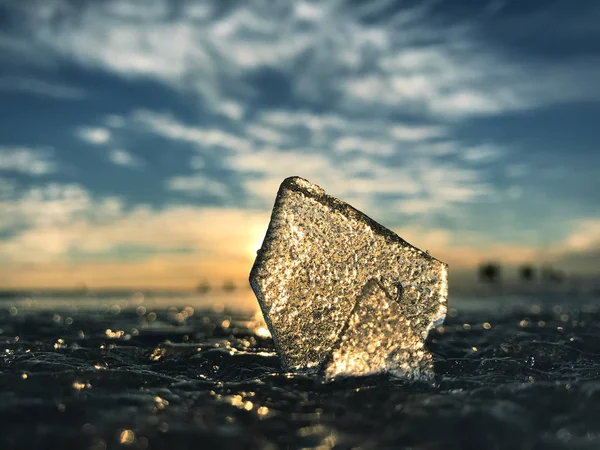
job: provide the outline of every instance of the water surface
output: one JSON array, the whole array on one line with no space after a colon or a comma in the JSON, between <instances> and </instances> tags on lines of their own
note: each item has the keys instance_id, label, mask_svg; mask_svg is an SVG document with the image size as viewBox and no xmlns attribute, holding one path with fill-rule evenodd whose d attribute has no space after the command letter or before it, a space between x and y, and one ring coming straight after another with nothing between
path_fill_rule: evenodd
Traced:
<instances>
[{"instance_id":1,"label":"water surface","mask_svg":"<svg viewBox=\"0 0 600 450\"><path fill-rule=\"evenodd\" d=\"M282 372L268 332L249 291L229 294L183 295L137 294L60 296L35 295L6 298L0 301L0 427L0 448L166 449L185 448L349 448L461 449L600 449L600 316L594 296L545 295L450 298L447 321L430 334L428 345L436 360L436 383L407 383L382 376L342 380L326 384L313 377Z\"/></svg>"}]
</instances>

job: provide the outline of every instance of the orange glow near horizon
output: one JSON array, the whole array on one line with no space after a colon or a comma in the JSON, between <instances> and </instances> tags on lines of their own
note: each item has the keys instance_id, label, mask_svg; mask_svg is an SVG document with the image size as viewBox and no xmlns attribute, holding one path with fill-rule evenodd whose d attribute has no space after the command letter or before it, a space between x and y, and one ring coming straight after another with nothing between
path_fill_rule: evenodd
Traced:
<instances>
[{"instance_id":1,"label":"orange glow near horizon","mask_svg":"<svg viewBox=\"0 0 600 450\"><path fill-rule=\"evenodd\" d=\"M256 235L257 237L250 241L250 245L248 247L248 254L251 258L253 262L255 260L258 251L261 247L264 240L266 234L266 230L257 230Z\"/></svg>"},{"instance_id":2,"label":"orange glow near horizon","mask_svg":"<svg viewBox=\"0 0 600 450\"><path fill-rule=\"evenodd\" d=\"M71 288L84 285L92 289L101 288L168 289L193 290L204 279L213 287L219 287L229 280L239 288L248 287L248 275L265 235L268 224L268 215L265 211L221 210L208 210L187 208L163 211L153 215L133 213L108 224L97 224L80 222L52 228L44 227L27 229L16 238L0 247L0 252L5 258L0 264L0 289L16 289ZM430 250L432 255L449 264L451 285L458 279L465 279L465 274L474 281L476 266L483 261L493 260L505 265L514 267L526 262L545 261L560 261L561 256L572 247L579 245L579 235L591 236L588 227L574 233L565 241L543 253L535 246L501 244L473 238L469 245L461 244L450 231L438 229L426 230L416 227L406 227L393 230L404 239L420 248ZM134 257L128 254L109 255L111 250L117 248L124 242L152 247L155 253ZM69 254L73 248L90 258L71 260ZM144 219L144 229L140 232L138 219ZM185 252L172 252L177 248L190 250ZM46 240L48 230L52 239ZM97 252L102 256L92 257Z\"/></svg>"}]
</instances>

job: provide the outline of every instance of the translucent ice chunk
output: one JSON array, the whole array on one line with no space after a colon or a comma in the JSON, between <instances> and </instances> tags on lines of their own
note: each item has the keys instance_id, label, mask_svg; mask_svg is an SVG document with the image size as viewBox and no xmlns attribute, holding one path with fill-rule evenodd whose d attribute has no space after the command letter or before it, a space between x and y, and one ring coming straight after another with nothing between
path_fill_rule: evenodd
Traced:
<instances>
[{"instance_id":1,"label":"translucent ice chunk","mask_svg":"<svg viewBox=\"0 0 600 450\"><path fill-rule=\"evenodd\" d=\"M356 303L347 325L332 352L331 358L326 362L325 371L326 378L330 379L340 376L364 375L387 372L403 378L416 379L424 379L433 377L433 369L431 356L424 347L424 339L411 325L410 320L405 317L399 303L391 298L377 281L371 280L366 285Z\"/></svg>"},{"instance_id":2,"label":"translucent ice chunk","mask_svg":"<svg viewBox=\"0 0 600 450\"><path fill-rule=\"evenodd\" d=\"M250 281L285 368L289 370L319 369L330 360L334 349L354 310L358 299L369 281L375 278L379 287L398 304L398 308L407 326L398 330L378 327L380 333L395 333L400 338L408 326L414 335L424 340L430 328L445 317L447 290L447 265L407 243L395 234L344 202L327 195L321 188L301 178L293 177L283 181L278 192L267 233L250 274ZM334 370L335 377L343 372Z\"/></svg>"}]
</instances>

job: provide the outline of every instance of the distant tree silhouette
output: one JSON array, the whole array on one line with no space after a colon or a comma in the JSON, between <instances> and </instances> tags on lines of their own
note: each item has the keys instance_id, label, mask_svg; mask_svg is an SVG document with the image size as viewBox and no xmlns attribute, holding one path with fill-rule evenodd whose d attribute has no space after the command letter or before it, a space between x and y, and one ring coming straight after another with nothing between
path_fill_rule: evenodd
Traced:
<instances>
[{"instance_id":1,"label":"distant tree silhouette","mask_svg":"<svg viewBox=\"0 0 600 450\"><path fill-rule=\"evenodd\" d=\"M196 290L196 291L200 293L204 293L208 292L211 288L209 284L206 280L203 280L197 285Z\"/></svg>"},{"instance_id":2,"label":"distant tree silhouette","mask_svg":"<svg viewBox=\"0 0 600 450\"><path fill-rule=\"evenodd\" d=\"M524 265L519 268L520 279L525 282L532 282L534 279L536 275L534 267L530 265Z\"/></svg>"},{"instance_id":3,"label":"distant tree silhouette","mask_svg":"<svg viewBox=\"0 0 600 450\"><path fill-rule=\"evenodd\" d=\"M496 283L500 281L501 271L501 266L497 263L490 262L488 263L484 263L479 266L479 277L481 281L488 283Z\"/></svg>"},{"instance_id":4,"label":"distant tree silhouette","mask_svg":"<svg viewBox=\"0 0 600 450\"><path fill-rule=\"evenodd\" d=\"M226 280L228 281L225 281L222 287L223 291L230 292L234 291L236 289L236 285L230 280Z\"/></svg>"}]
</instances>

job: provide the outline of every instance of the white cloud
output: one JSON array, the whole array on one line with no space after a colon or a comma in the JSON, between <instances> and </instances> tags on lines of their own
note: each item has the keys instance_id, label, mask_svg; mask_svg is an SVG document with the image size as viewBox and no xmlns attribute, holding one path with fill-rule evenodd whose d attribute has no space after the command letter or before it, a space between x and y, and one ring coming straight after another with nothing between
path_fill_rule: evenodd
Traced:
<instances>
[{"instance_id":1,"label":"white cloud","mask_svg":"<svg viewBox=\"0 0 600 450\"><path fill-rule=\"evenodd\" d=\"M365 153L372 154L389 155L394 153L394 143L392 142L379 139L368 139L355 136L344 136L334 142L334 149L339 152L359 151Z\"/></svg>"},{"instance_id":2,"label":"white cloud","mask_svg":"<svg viewBox=\"0 0 600 450\"><path fill-rule=\"evenodd\" d=\"M244 108L238 103L234 101L228 100L222 100L216 109L221 113L227 117L235 121L239 121L243 117L244 113Z\"/></svg>"},{"instance_id":3,"label":"white cloud","mask_svg":"<svg viewBox=\"0 0 600 450\"><path fill-rule=\"evenodd\" d=\"M192 287L201 276L219 280L225 277L244 278L269 220L269 210L262 211L172 205L161 210L141 204L131 210L123 208L121 201L113 197L94 197L78 185L50 184L1 201L0 208L8 213L0 216L0 230L16 230L16 235L10 239L0 240L0 261L3 265L4 284L14 286L24 283L29 286L68 285L83 281L92 285L132 286L140 281L143 285L168 286L176 285ZM454 270L470 268L491 255L504 263L516 264L526 260L537 260L543 256L557 262L566 256L583 255L600 248L600 222L596 217L576 222L571 233L544 252L534 246L489 242L489 236L432 227L405 226L394 230L403 238L423 249L428 249L437 257L450 263ZM138 260L124 261L114 252L124 246L153 250ZM73 254L85 258L72 264ZM335 195L341 184L328 189ZM6 223L12 218L23 222Z\"/></svg>"},{"instance_id":4,"label":"white cloud","mask_svg":"<svg viewBox=\"0 0 600 450\"><path fill-rule=\"evenodd\" d=\"M461 142L439 139L449 136L447 127L435 125L417 125L388 120L363 120L326 114L316 114L305 111L274 110L262 114L246 128L257 126L286 137L284 145L273 139L273 144L259 150L228 155L224 161L241 175L248 192L269 205L281 179L293 175L302 176L324 187L328 192L376 215L391 217L398 214L427 216L432 213L442 213L456 217L462 205L483 200L495 191L486 178L486 173L475 165L467 166L459 159L446 159L448 155L460 155L463 146ZM492 149L496 158L503 157L502 148L490 146L471 149L468 157L484 156L491 158Z\"/></svg>"},{"instance_id":5,"label":"white cloud","mask_svg":"<svg viewBox=\"0 0 600 450\"><path fill-rule=\"evenodd\" d=\"M300 19L304 19L310 22L315 22L320 20L326 16L327 11L323 9L322 5L317 4L313 2L305 1L294 2L295 12L296 16Z\"/></svg>"},{"instance_id":6,"label":"white cloud","mask_svg":"<svg viewBox=\"0 0 600 450\"><path fill-rule=\"evenodd\" d=\"M220 181L212 180L199 174L188 176L176 176L168 179L166 185L169 190L182 192L194 196L208 195L224 199L228 198L229 196L230 187Z\"/></svg>"},{"instance_id":7,"label":"white cloud","mask_svg":"<svg viewBox=\"0 0 600 450\"><path fill-rule=\"evenodd\" d=\"M320 170L329 168L329 162L327 158L321 155L315 154L308 151L304 152L300 150L292 152L281 152L274 148L267 149L247 154L242 154L236 155L230 159L231 166L240 171L245 171L272 174L279 174L295 170L302 172L308 170Z\"/></svg>"},{"instance_id":8,"label":"white cloud","mask_svg":"<svg viewBox=\"0 0 600 450\"><path fill-rule=\"evenodd\" d=\"M258 69L267 67L286 77L295 96L321 105L325 104L352 114L387 116L395 112L433 115L440 118L457 118L520 109L582 96L594 78L588 66L581 74L583 64L560 68L519 65L485 43L477 34L478 23L464 21L459 25L443 25L429 17L427 6L396 9L393 15L376 24L365 25L362 21L364 7L356 8L343 3L296 2L240 3L222 10L212 3L191 3L176 10L165 0L150 0L141 7L133 0L90 2L72 13L78 20L65 19L61 1L48 1L43 9L28 8L21 35L10 36L10 48L29 47L19 63L68 58L86 66L101 68L127 78L150 77L180 91L197 92L212 111L238 121L245 115L245 102L256 99L257 89L247 79ZM368 8L381 9L382 5L374 4Z\"/></svg>"},{"instance_id":9,"label":"white cloud","mask_svg":"<svg viewBox=\"0 0 600 450\"><path fill-rule=\"evenodd\" d=\"M361 19L390 5L387 0L366 3L355 9L346 2L239 2L223 9L219 2L184 3L176 9L166 0L128 0L88 2L70 11L63 1L47 0L41 9L18 3L26 11L18 35L0 34L0 48L11 54L6 63L24 68L34 63L42 74L65 61L130 80L140 78L158 83L183 96L188 106L199 105L196 117L183 122L170 114L140 110L132 114L106 116L95 126L80 128L77 135L90 144L105 145L112 162L133 167L142 161L115 146L131 127L168 139L191 144L200 151L190 157L191 174L177 174L166 181L165 188L188 195L206 194L229 200L229 187L208 172L213 158L227 170L233 170L256 205L267 210L283 177L301 174L368 213L397 218L407 215L426 217L432 213L458 216L463 205L485 199L495 192L479 162L502 161L505 151L494 146L467 147L453 136L458 119L499 113L590 96L598 70L581 64L558 68L539 61L536 68L516 63L477 37L476 22L450 26L431 20L426 5L408 9L398 8L376 24ZM219 221L212 215L201 216L201 210L174 207L161 212L144 206L126 214L117 199L97 199L78 185L53 185L33 189L17 196L14 185L0 181L0 205L3 212L0 227L29 226L32 233L10 248L13 256L25 248L33 256L37 245L43 254L66 254L68 246L90 250L101 248L101 233L115 233L114 242L145 242L128 231L156 215L161 217L149 230L159 234L180 221L194 220L208 229ZM19 89L66 99L86 94L73 87L28 78L20 81L0 77L0 89ZM0 157L4 165L34 174L57 169L49 158L49 165ZM99 227L95 211L100 209L114 227ZM182 245L202 239L178 229ZM526 176L526 169L506 167L507 177ZM82 244L76 238L90 232L97 244ZM583 229L568 244L582 249ZM232 220L244 220L243 211L226 216Z\"/></svg>"},{"instance_id":10,"label":"white cloud","mask_svg":"<svg viewBox=\"0 0 600 450\"><path fill-rule=\"evenodd\" d=\"M40 226L21 231L11 240L0 241L0 262L3 266L0 282L3 286L32 287L72 286L83 281L90 287L121 286L127 288L177 287L191 289L203 278L218 285L225 279L233 279L237 283L247 280L248 268L256 254L257 245L264 234L269 218L269 213L234 209L183 207L172 206L163 210L140 207L103 221L84 219L69 222L61 226ZM147 250L142 257L125 259L114 252L125 247L132 249L139 248ZM75 260L73 254L79 255Z\"/></svg>"},{"instance_id":11,"label":"white cloud","mask_svg":"<svg viewBox=\"0 0 600 450\"><path fill-rule=\"evenodd\" d=\"M2 209L10 213L0 219L0 230L17 230L16 236L8 240L0 240L0 262L11 264L3 274L12 286L24 282L28 285L68 284L83 281L92 285L131 285L138 281L151 279L159 285L177 284L192 286L200 276L220 279L224 277L244 278L268 223L269 210L248 210L171 205L160 210L141 204L131 210L125 209L118 198L93 196L80 186L49 184L44 187L33 189L0 203ZM454 249L448 230L426 230L408 227L397 231L412 243L436 251L436 256L452 254ZM336 196L344 190L352 195L352 187L344 183L335 172L331 173L326 160L313 157L309 160L334 177L321 184ZM124 246L154 250L156 257L151 253L138 260L124 262L113 252ZM365 180L367 190L397 189L397 185L382 186L371 180ZM296 163L292 154L282 161L285 170ZM85 258L74 265L70 263L73 253ZM259 158L250 164L259 169L263 168ZM59 281L55 280L58 274L63 274ZM177 255L183 249L187 254ZM13 218L9 224L3 220Z\"/></svg>"},{"instance_id":12,"label":"white cloud","mask_svg":"<svg viewBox=\"0 0 600 450\"><path fill-rule=\"evenodd\" d=\"M261 125L255 124L251 124L246 127L246 133L253 138L258 140L264 143L271 144L282 144L285 140L284 136L279 131L268 126Z\"/></svg>"},{"instance_id":13,"label":"white cloud","mask_svg":"<svg viewBox=\"0 0 600 450\"><path fill-rule=\"evenodd\" d=\"M393 207L398 209L409 215L419 215L423 216L433 211L448 210L448 205L444 200L430 197L428 198L410 198L398 201L393 203Z\"/></svg>"},{"instance_id":14,"label":"white cloud","mask_svg":"<svg viewBox=\"0 0 600 450\"><path fill-rule=\"evenodd\" d=\"M356 117L327 113L323 114L301 111L276 109L265 111L259 116L258 121L263 127L271 127L280 132L290 133L292 129L303 128L314 134L321 133L337 133L341 136L346 137L351 133L361 133L361 135L375 137L381 142L386 139L390 142L401 142L418 143L447 136L450 132L446 127L437 125L416 125L392 120L388 118Z\"/></svg>"},{"instance_id":15,"label":"white cloud","mask_svg":"<svg viewBox=\"0 0 600 450\"><path fill-rule=\"evenodd\" d=\"M142 160L136 156L125 150L121 149L113 149L109 151L108 157L110 161L116 165L132 168L138 168L144 165Z\"/></svg>"},{"instance_id":16,"label":"white cloud","mask_svg":"<svg viewBox=\"0 0 600 450\"><path fill-rule=\"evenodd\" d=\"M176 120L171 116L157 113L145 110L139 110L133 113L134 121L146 127L147 130L154 133L167 138L189 142L197 145L201 148L219 147L228 149L234 151L249 151L253 148L247 140L221 129L215 128L203 128L186 125Z\"/></svg>"},{"instance_id":17,"label":"white cloud","mask_svg":"<svg viewBox=\"0 0 600 450\"><path fill-rule=\"evenodd\" d=\"M339 165L335 165L330 159L323 155L301 150L281 152L275 148L270 148L251 153L241 153L230 156L227 160L228 165L239 173L246 190L260 207L265 208L272 204L279 185L284 178L291 176L301 176L308 179L312 182L319 184L326 189L333 195L344 196L346 201L351 201L357 207L364 205L365 195L359 198L351 192L355 184L346 183L351 174L345 172Z\"/></svg>"},{"instance_id":18,"label":"white cloud","mask_svg":"<svg viewBox=\"0 0 600 450\"><path fill-rule=\"evenodd\" d=\"M261 114L260 121L275 127L289 128L298 127L305 127L313 132L322 130L328 128L341 128L347 125L348 121L340 116L333 114L315 114L308 111L280 110L272 109Z\"/></svg>"},{"instance_id":19,"label":"white cloud","mask_svg":"<svg viewBox=\"0 0 600 450\"><path fill-rule=\"evenodd\" d=\"M336 116L294 111L278 110L267 112L247 121L241 128L242 132L237 135L219 128L205 128L188 125L179 121L174 116L139 109L125 119L127 123L142 127L146 131L169 139L190 142L200 151L215 147L226 148L231 152L212 154L209 158L218 157L223 167L236 172L238 181L247 192L250 205L265 207L270 204L280 182L288 176L297 175L307 178L354 205L380 215L441 213L457 215L456 207L480 200L494 191L485 179L485 174L475 166L466 167L457 160L443 160L439 157L460 153L461 142L439 140L447 131L445 127L407 124L385 121L363 121ZM209 173L204 155L199 153L192 156L189 163L195 173L188 175L179 174L168 179L165 186L169 190L197 196L208 195L231 201L230 188ZM500 149L494 148L500 158Z\"/></svg>"},{"instance_id":20,"label":"white cloud","mask_svg":"<svg viewBox=\"0 0 600 450\"><path fill-rule=\"evenodd\" d=\"M164 209L155 209L145 205L139 205L132 210L125 210L120 199L113 197L95 197L78 185L49 184L39 188L33 188L9 198L0 197L0 207L5 214L0 215L0 231L16 231L15 236L10 239L0 240L0 261L16 263L44 263L47 271L51 265L60 265L69 261L72 252L83 255L102 256L118 263L121 258L110 253L121 246L150 248L166 253L183 249L191 252L190 263L197 267L209 267L214 264L217 272L224 271L225 265L230 264L245 271L255 250L254 246L267 226L269 215L268 211L257 211L172 205ZM142 261L141 266L147 265L147 261Z\"/></svg>"},{"instance_id":21,"label":"white cloud","mask_svg":"<svg viewBox=\"0 0 600 450\"><path fill-rule=\"evenodd\" d=\"M99 127L82 127L77 130L77 133L81 139L91 144L98 145L104 144L108 142L111 137L111 132L107 128Z\"/></svg>"},{"instance_id":22,"label":"white cloud","mask_svg":"<svg viewBox=\"0 0 600 450\"><path fill-rule=\"evenodd\" d=\"M32 188L16 197L3 199L0 203L0 209L3 213L0 217L0 230L9 230L15 227L43 226L47 225L54 226L61 226L68 223L79 214L87 211L90 206L91 200L90 196L82 187L73 184L65 185L51 183L41 187Z\"/></svg>"},{"instance_id":23,"label":"white cloud","mask_svg":"<svg viewBox=\"0 0 600 450\"><path fill-rule=\"evenodd\" d=\"M572 251L583 251L600 247L600 218L587 218L585 219L580 219L574 224L574 228L572 232L566 240L567 248Z\"/></svg>"},{"instance_id":24,"label":"white cloud","mask_svg":"<svg viewBox=\"0 0 600 450\"><path fill-rule=\"evenodd\" d=\"M8 171L17 172L33 176L38 176L56 172L57 168L57 164L52 159L52 152L47 149L38 150L25 147L0 147L0 171Z\"/></svg>"},{"instance_id":25,"label":"white cloud","mask_svg":"<svg viewBox=\"0 0 600 450\"><path fill-rule=\"evenodd\" d=\"M400 141L421 141L444 136L447 132L443 127L437 126L419 126L395 125L390 129L390 133L393 138Z\"/></svg>"},{"instance_id":26,"label":"white cloud","mask_svg":"<svg viewBox=\"0 0 600 450\"><path fill-rule=\"evenodd\" d=\"M456 38L450 33L448 42L429 49L409 48L404 52L383 56L379 63L380 70L363 76L349 78L343 82L344 89L349 105L357 101L372 107L384 105L388 108L401 107L410 110L445 118L454 118L475 115L486 115L504 111L529 107L533 104L532 94L520 93L524 88L519 81L517 69L510 73L510 64L505 68L501 78L496 64L490 61L480 49L460 41L465 37Z\"/></svg>"},{"instance_id":27,"label":"white cloud","mask_svg":"<svg viewBox=\"0 0 600 450\"><path fill-rule=\"evenodd\" d=\"M460 211L458 207L465 204L483 200L494 192L494 188L484 181L480 173L476 170L455 165L451 163L439 164L426 160L420 160L411 165L409 171L415 179L419 181L420 188L416 195L397 200L391 206L409 215L418 215L424 218L429 214L434 212L443 213L448 216L457 217Z\"/></svg>"},{"instance_id":28,"label":"white cloud","mask_svg":"<svg viewBox=\"0 0 600 450\"><path fill-rule=\"evenodd\" d=\"M451 163L439 163L426 159L412 159L401 166L392 166L379 162L371 157L356 158L345 161L336 161L325 155L298 150L292 151L279 151L275 149L267 149L259 152L232 155L228 159L230 166L242 174L255 174L255 177L246 178L245 185L247 191L263 201L263 204L271 204L280 182L286 177L294 175L301 176L325 188L330 194L341 198L368 213L390 217L397 213L425 215L434 212L442 212L450 214L460 205L478 200L492 192L492 188L481 179L478 171L457 166ZM377 200L377 196L393 196L382 203Z\"/></svg>"},{"instance_id":29,"label":"white cloud","mask_svg":"<svg viewBox=\"0 0 600 450\"><path fill-rule=\"evenodd\" d=\"M473 147L467 148L462 152L463 158L467 161L472 163L487 162L495 160L501 156L504 151L497 147L490 145L481 145Z\"/></svg>"}]
</instances>

